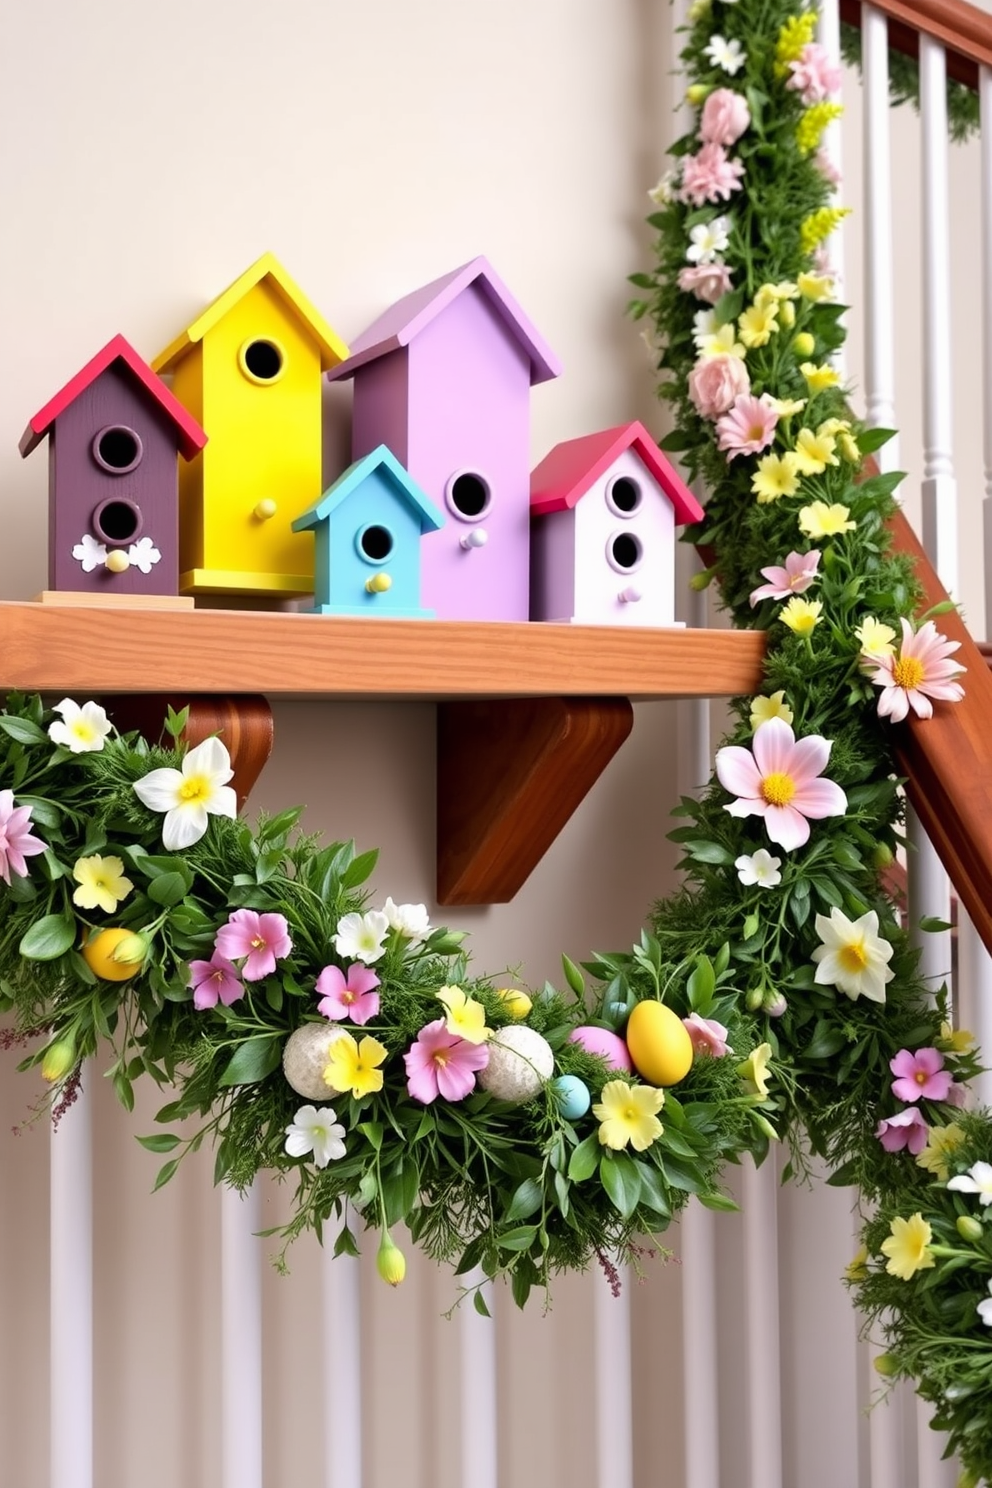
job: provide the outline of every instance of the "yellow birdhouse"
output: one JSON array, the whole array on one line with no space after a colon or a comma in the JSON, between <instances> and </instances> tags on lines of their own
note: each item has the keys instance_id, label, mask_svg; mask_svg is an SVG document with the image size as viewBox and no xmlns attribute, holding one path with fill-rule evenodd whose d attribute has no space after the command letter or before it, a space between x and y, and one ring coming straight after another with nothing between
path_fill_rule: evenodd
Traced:
<instances>
[{"instance_id":1,"label":"yellow birdhouse","mask_svg":"<svg viewBox=\"0 0 992 1488\"><path fill-rule=\"evenodd\" d=\"M313 592L313 534L292 532L292 521L319 499L322 489L321 394L323 373L348 357L348 350L272 255L265 254L221 295L153 361L154 371L172 376L172 392L206 430L210 441L198 457L181 468L179 489L180 591L187 593L241 593L289 596Z\"/></svg>"}]
</instances>

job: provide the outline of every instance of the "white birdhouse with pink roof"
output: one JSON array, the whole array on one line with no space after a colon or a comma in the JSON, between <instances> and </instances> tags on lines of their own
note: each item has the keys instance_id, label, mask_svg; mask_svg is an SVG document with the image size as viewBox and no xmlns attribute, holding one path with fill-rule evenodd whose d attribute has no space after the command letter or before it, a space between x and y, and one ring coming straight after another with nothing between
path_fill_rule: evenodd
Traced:
<instances>
[{"instance_id":1,"label":"white birdhouse with pink roof","mask_svg":"<svg viewBox=\"0 0 992 1488\"><path fill-rule=\"evenodd\" d=\"M641 422L634 422L556 445L531 476L531 620L567 623L645 626L674 626L674 550L676 526L702 519L703 510Z\"/></svg>"}]
</instances>

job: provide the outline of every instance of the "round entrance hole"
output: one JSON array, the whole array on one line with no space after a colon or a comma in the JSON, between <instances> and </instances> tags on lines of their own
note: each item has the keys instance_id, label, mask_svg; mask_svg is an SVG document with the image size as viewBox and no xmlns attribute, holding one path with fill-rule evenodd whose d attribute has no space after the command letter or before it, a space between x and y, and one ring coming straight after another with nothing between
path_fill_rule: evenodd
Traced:
<instances>
[{"instance_id":1,"label":"round entrance hole","mask_svg":"<svg viewBox=\"0 0 992 1488\"><path fill-rule=\"evenodd\" d=\"M624 572L630 571L637 567L643 555L642 547L638 538L629 532L623 532L615 535L610 539L608 547L608 557L611 564L615 569Z\"/></svg>"},{"instance_id":2,"label":"round entrance hole","mask_svg":"<svg viewBox=\"0 0 992 1488\"><path fill-rule=\"evenodd\" d=\"M133 502L123 498L111 498L101 503L93 512L92 523L93 531L100 540L112 546L119 546L133 542L138 536L142 527L142 515L139 507Z\"/></svg>"},{"instance_id":3,"label":"round entrance hole","mask_svg":"<svg viewBox=\"0 0 992 1488\"><path fill-rule=\"evenodd\" d=\"M381 562L388 558L393 548L393 537L389 529L381 525L374 524L365 528L360 534L358 540L359 549L363 557L372 562Z\"/></svg>"},{"instance_id":4,"label":"round entrance hole","mask_svg":"<svg viewBox=\"0 0 992 1488\"><path fill-rule=\"evenodd\" d=\"M630 515L638 509L641 503L641 488L635 479L625 476L619 476L612 481L606 493L608 505L620 516Z\"/></svg>"},{"instance_id":5,"label":"round entrance hole","mask_svg":"<svg viewBox=\"0 0 992 1488\"><path fill-rule=\"evenodd\" d=\"M101 429L93 439L92 451L97 464L108 473L123 474L134 469L140 462L143 451L142 442L135 430L123 425L112 425Z\"/></svg>"},{"instance_id":6,"label":"round entrance hole","mask_svg":"<svg viewBox=\"0 0 992 1488\"><path fill-rule=\"evenodd\" d=\"M465 520L474 521L483 516L490 505L491 495L489 486L485 479L476 472L465 471L458 474L450 481L446 495L449 507L458 516Z\"/></svg>"},{"instance_id":7,"label":"round entrance hole","mask_svg":"<svg viewBox=\"0 0 992 1488\"><path fill-rule=\"evenodd\" d=\"M281 347L273 340L266 338L257 338L246 342L239 353L239 360L243 369L251 380L261 383L271 383L278 379L284 370L285 358Z\"/></svg>"}]
</instances>

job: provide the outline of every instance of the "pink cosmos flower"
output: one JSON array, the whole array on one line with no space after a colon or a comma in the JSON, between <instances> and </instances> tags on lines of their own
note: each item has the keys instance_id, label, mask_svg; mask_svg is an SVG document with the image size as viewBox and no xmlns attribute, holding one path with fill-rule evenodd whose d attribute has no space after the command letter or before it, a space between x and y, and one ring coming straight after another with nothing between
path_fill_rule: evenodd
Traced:
<instances>
[{"instance_id":1,"label":"pink cosmos flower","mask_svg":"<svg viewBox=\"0 0 992 1488\"><path fill-rule=\"evenodd\" d=\"M703 1018L697 1012L693 1012L687 1017L682 1019L683 1024L689 1034L695 1053L708 1055L714 1058L719 1058L731 1052L726 1041L728 1029L716 1020Z\"/></svg>"},{"instance_id":2,"label":"pink cosmos flower","mask_svg":"<svg viewBox=\"0 0 992 1488\"><path fill-rule=\"evenodd\" d=\"M710 304L716 304L723 294L732 289L732 279L730 271L726 264L719 260L704 264L687 266L681 269L677 278L678 288L687 293L692 293L699 299Z\"/></svg>"},{"instance_id":3,"label":"pink cosmos flower","mask_svg":"<svg viewBox=\"0 0 992 1488\"><path fill-rule=\"evenodd\" d=\"M928 1143L929 1129L920 1111L915 1105L896 1113L891 1117L879 1121L875 1134L887 1152L894 1153L906 1148L916 1157Z\"/></svg>"},{"instance_id":4,"label":"pink cosmos flower","mask_svg":"<svg viewBox=\"0 0 992 1488\"><path fill-rule=\"evenodd\" d=\"M748 392L750 388L750 379L744 360L727 353L720 353L711 357L704 358L695 364L688 378L688 392L691 400L702 418L713 420L730 409L739 394Z\"/></svg>"},{"instance_id":5,"label":"pink cosmos flower","mask_svg":"<svg viewBox=\"0 0 992 1488\"><path fill-rule=\"evenodd\" d=\"M746 132L751 122L750 110L744 97L732 89L718 88L708 95L701 114L699 136L704 143L730 147Z\"/></svg>"},{"instance_id":6,"label":"pink cosmos flower","mask_svg":"<svg viewBox=\"0 0 992 1488\"><path fill-rule=\"evenodd\" d=\"M363 1025L378 1014L380 1005L379 994L373 990L380 985L380 980L374 970L354 962L348 969L347 978L337 966L326 966L316 980L316 990L323 998L318 1005L318 1012L332 1020L350 1019L354 1024Z\"/></svg>"},{"instance_id":7,"label":"pink cosmos flower","mask_svg":"<svg viewBox=\"0 0 992 1488\"><path fill-rule=\"evenodd\" d=\"M948 640L937 631L933 621L926 621L915 634L908 620L901 618L902 638L899 656L871 658L870 682L883 689L878 702L878 715L898 722L906 719L910 706L919 718L931 718L933 710L930 698L955 702L964 696L962 685L952 679L964 673L965 668L947 658L959 648L960 642Z\"/></svg>"},{"instance_id":8,"label":"pink cosmos flower","mask_svg":"<svg viewBox=\"0 0 992 1488\"><path fill-rule=\"evenodd\" d=\"M245 993L234 964L215 952L211 960L195 960L189 963L190 978L189 983L194 990L194 1007L198 1010L205 1010L214 1007L219 1001L225 1005L230 1005Z\"/></svg>"},{"instance_id":9,"label":"pink cosmos flower","mask_svg":"<svg viewBox=\"0 0 992 1488\"><path fill-rule=\"evenodd\" d=\"M770 566L762 568L760 572L769 582L753 591L749 597L749 603L753 608L763 599L785 599L804 592L818 579L818 567L821 555L820 550L812 550L806 553L791 552L786 558L784 567Z\"/></svg>"},{"instance_id":10,"label":"pink cosmos flower","mask_svg":"<svg viewBox=\"0 0 992 1488\"><path fill-rule=\"evenodd\" d=\"M404 1056L408 1092L413 1099L429 1105L439 1095L448 1101L459 1101L474 1089L476 1072L486 1067L490 1055L486 1043L474 1044L448 1032L445 1019L441 1018L425 1026Z\"/></svg>"},{"instance_id":11,"label":"pink cosmos flower","mask_svg":"<svg viewBox=\"0 0 992 1488\"><path fill-rule=\"evenodd\" d=\"M789 852L805 844L811 834L807 818L817 819L845 813L847 806L846 793L834 782L819 778L829 759L832 743L820 735L811 735L797 741L791 727L776 716L759 725L753 737L753 751L740 746L725 746L716 752L716 772L721 785L738 798L724 809L736 817L763 816L769 839Z\"/></svg>"},{"instance_id":12,"label":"pink cosmos flower","mask_svg":"<svg viewBox=\"0 0 992 1488\"><path fill-rule=\"evenodd\" d=\"M790 62L788 66L791 75L785 84L787 88L800 92L803 104L807 108L839 92L842 82L842 73L840 67L832 63L829 55L821 45L811 42L804 46L799 58Z\"/></svg>"},{"instance_id":13,"label":"pink cosmos flower","mask_svg":"<svg viewBox=\"0 0 992 1488\"><path fill-rule=\"evenodd\" d=\"M0 791L0 877L9 885L11 881L11 869L16 876L25 877L29 874L25 858L45 852L46 844L31 834L28 829L31 819L31 806L14 807L14 794L10 789Z\"/></svg>"},{"instance_id":14,"label":"pink cosmos flower","mask_svg":"<svg viewBox=\"0 0 992 1488\"><path fill-rule=\"evenodd\" d=\"M757 398L749 392L737 396L731 409L717 420L716 427L719 449L727 452L728 463L738 455L758 453L769 446L773 440L779 417L767 393Z\"/></svg>"},{"instance_id":15,"label":"pink cosmos flower","mask_svg":"<svg viewBox=\"0 0 992 1488\"><path fill-rule=\"evenodd\" d=\"M232 913L227 924L218 930L215 940L215 952L231 960L247 957L241 973L246 982L259 980L275 971L277 958L287 956L292 948L286 918L280 913L259 913L249 909L240 909Z\"/></svg>"},{"instance_id":16,"label":"pink cosmos flower","mask_svg":"<svg viewBox=\"0 0 992 1488\"><path fill-rule=\"evenodd\" d=\"M916 1102L922 1098L939 1101L945 1100L952 1082L952 1075L944 1069L944 1056L932 1046L914 1051L900 1050L890 1061L890 1069L898 1078L892 1083L892 1092L898 1099L908 1103Z\"/></svg>"},{"instance_id":17,"label":"pink cosmos flower","mask_svg":"<svg viewBox=\"0 0 992 1488\"><path fill-rule=\"evenodd\" d=\"M728 200L734 191L741 189L741 181L744 174L744 165L738 160L731 160L722 146L717 144L704 144L697 154L684 157L683 162L681 198L695 207Z\"/></svg>"}]
</instances>

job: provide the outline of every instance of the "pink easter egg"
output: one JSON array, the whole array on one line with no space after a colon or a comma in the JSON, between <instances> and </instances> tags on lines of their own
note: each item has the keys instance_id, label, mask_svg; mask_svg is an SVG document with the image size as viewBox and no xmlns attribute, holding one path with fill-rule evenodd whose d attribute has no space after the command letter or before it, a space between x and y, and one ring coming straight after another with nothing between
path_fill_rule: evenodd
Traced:
<instances>
[{"instance_id":1,"label":"pink easter egg","mask_svg":"<svg viewBox=\"0 0 992 1488\"><path fill-rule=\"evenodd\" d=\"M569 1041L578 1042L587 1052L605 1058L611 1068L628 1073L632 1072L633 1066L625 1041L615 1033L599 1027L585 1025L576 1028L569 1036Z\"/></svg>"}]
</instances>

